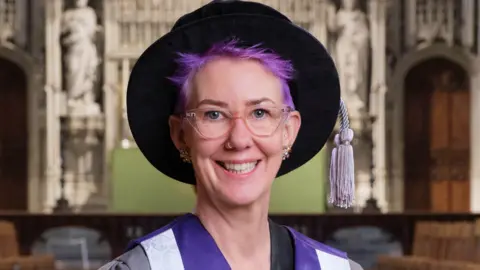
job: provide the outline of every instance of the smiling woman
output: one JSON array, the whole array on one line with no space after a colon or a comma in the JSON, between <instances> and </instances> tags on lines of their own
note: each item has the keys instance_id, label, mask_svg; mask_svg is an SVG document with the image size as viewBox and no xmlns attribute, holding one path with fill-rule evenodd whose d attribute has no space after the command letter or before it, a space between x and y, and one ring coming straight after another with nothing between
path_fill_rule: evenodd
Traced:
<instances>
[{"instance_id":1,"label":"smiling woman","mask_svg":"<svg viewBox=\"0 0 480 270\"><path fill-rule=\"evenodd\" d=\"M219 207L228 206L252 206L261 201L268 205L271 185L281 165L283 156L287 155L297 135L300 125L300 114L284 103L285 99L282 95L280 79L269 70L260 64L260 60L253 58L238 58L220 55L207 63L195 75L191 86L193 91L190 93L186 107L193 108L181 116L171 116L170 123L172 138L177 148L188 152L195 168L198 193L197 213L201 215L204 202L212 203ZM208 196L209 200L202 199L203 196Z\"/></svg>"},{"instance_id":2,"label":"smiling woman","mask_svg":"<svg viewBox=\"0 0 480 270\"><path fill-rule=\"evenodd\" d=\"M359 265L349 260L347 254L317 242L288 227L278 225L267 218L272 185L275 178L297 169L316 155L325 144L341 111L341 133L334 138L338 146L333 153L331 175L332 187L331 202L337 206L350 207L353 199L353 155L350 143L353 134L349 127L345 109L340 99L338 76L332 60L321 43L308 33L294 25L283 15L265 5L243 1L215 1L179 19L170 33L162 37L142 54L132 72L127 95L128 114L133 136L142 152L154 167L173 179L194 185L197 195L195 213L184 215L165 227L132 242L124 254L101 269L213 269L311 269L334 270L361 269Z\"/></svg>"}]
</instances>

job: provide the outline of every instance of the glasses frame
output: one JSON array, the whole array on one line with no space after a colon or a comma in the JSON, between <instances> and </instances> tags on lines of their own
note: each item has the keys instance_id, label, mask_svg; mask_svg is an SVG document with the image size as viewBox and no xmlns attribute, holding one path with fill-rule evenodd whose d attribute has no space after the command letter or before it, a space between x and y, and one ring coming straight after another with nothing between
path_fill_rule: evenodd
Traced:
<instances>
[{"instance_id":1,"label":"glasses frame","mask_svg":"<svg viewBox=\"0 0 480 270\"><path fill-rule=\"evenodd\" d=\"M183 119L181 120L186 120L194 129L197 133L197 134L206 139L217 139L223 137L231 132L235 124L234 125L235 120L240 119L242 120L249 131L253 135L259 137L269 137L273 135L277 131L280 126L288 120L290 113L296 111L291 107L287 105L281 107L275 106L268 106L268 108L273 108L280 109L282 114L282 118L279 122L277 126L269 135L258 135L254 133L249 125L246 120L247 114L246 116L248 110L246 110L243 116L234 116L229 110L227 116L229 119L229 123L230 127L222 134L218 136L212 137L208 137L201 133L196 123L195 117L198 111L211 110L213 111L217 109L222 111L225 109L215 108L201 108L189 110L179 116ZM261 107L252 106L255 108L261 109Z\"/></svg>"}]
</instances>

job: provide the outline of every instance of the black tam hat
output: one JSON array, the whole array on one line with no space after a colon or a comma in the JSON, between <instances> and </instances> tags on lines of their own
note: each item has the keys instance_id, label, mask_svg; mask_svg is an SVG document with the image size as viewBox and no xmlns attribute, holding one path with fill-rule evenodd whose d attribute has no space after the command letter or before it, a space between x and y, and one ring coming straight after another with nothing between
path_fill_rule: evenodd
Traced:
<instances>
[{"instance_id":1,"label":"black tam hat","mask_svg":"<svg viewBox=\"0 0 480 270\"><path fill-rule=\"evenodd\" d=\"M289 158L283 161L277 176L283 175L303 165L317 154L326 143L340 115L342 121L340 132L335 138L336 147L333 151L331 169L331 195L330 202L338 206L347 207L352 206L354 189L352 139L353 133L349 127L346 109L340 98L340 88L338 76L333 60L323 45L308 32L292 23L286 16L268 6L259 3L243 1L214 1L180 18L175 24L170 32L161 37L144 51L133 68L127 90L127 109L129 124L136 143L144 155L153 166L166 175L183 183L196 184L192 166L182 161L176 148L171 140L168 122L169 116L173 114L179 90L168 78L174 74L177 66L175 62L178 53L203 53L213 45L231 38L236 38L249 45L261 44L292 63L296 72L295 78L290 81L289 85L296 110L301 113L302 123L298 136Z\"/></svg>"}]
</instances>

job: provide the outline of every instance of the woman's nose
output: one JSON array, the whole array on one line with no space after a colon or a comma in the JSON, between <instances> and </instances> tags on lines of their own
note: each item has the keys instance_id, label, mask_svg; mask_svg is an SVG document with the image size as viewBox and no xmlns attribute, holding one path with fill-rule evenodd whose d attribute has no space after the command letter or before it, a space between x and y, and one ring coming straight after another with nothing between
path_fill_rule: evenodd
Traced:
<instances>
[{"instance_id":1,"label":"woman's nose","mask_svg":"<svg viewBox=\"0 0 480 270\"><path fill-rule=\"evenodd\" d=\"M253 143L252 139L252 135L249 130L242 118L235 118L237 119L232 119L232 125L233 125L229 135L229 142L231 147L238 150L249 148Z\"/></svg>"}]
</instances>

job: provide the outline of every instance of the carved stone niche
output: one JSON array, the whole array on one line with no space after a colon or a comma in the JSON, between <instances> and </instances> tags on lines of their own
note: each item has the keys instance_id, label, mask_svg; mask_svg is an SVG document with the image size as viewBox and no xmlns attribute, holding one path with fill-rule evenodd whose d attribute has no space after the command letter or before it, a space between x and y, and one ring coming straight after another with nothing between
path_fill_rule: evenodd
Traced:
<instances>
[{"instance_id":1,"label":"carved stone niche","mask_svg":"<svg viewBox=\"0 0 480 270\"><path fill-rule=\"evenodd\" d=\"M64 135L71 139L75 140L79 140L87 145L96 145L101 143L100 139L103 135L104 127L104 117L101 115L91 115L87 116L75 115L71 115L64 118L64 123L63 129Z\"/></svg>"},{"instance_id":2,"label":"carved stone niche","mask_svg":"<svg viewBox=\"0 0 480 270\"><path fill-rule=\"evenodd\" d=\"M59 42L60 42L62 54L62 87L65 93L66 113L77 118L84 115L97 115L102 113L102 94L99 90L103 83L102 64L102 34L103 34L100 15L98 11L98 5L103 1L73 0L64 2L64 9L61 17Z\"/></svg>"},{"instance_id":3,"label":"carved stone niche","mask_svg":"<svg viewBox=\"0 0 480 270\"><path fill-rule=\"evenodd\" d=\"M83 209L91 204L93 197L103 194L102 176L103 174L103 148L104 118L100 115L81 116L70 116L62 117L62 150L65 161L63 172L65 177L66 185L65 187L66 195L75 211Z\"/></svg>"}]
</instances>

